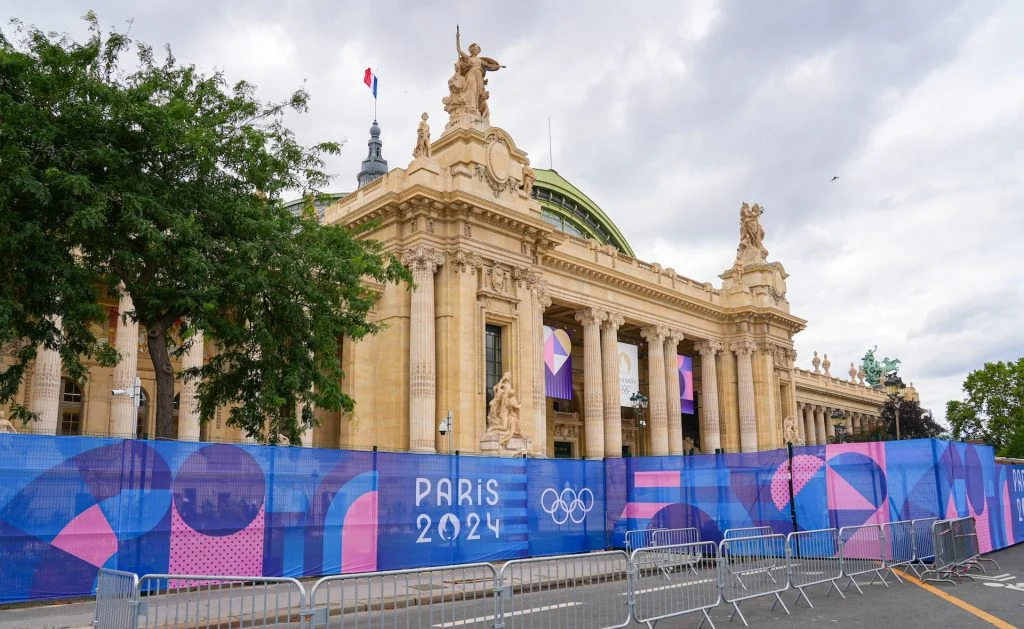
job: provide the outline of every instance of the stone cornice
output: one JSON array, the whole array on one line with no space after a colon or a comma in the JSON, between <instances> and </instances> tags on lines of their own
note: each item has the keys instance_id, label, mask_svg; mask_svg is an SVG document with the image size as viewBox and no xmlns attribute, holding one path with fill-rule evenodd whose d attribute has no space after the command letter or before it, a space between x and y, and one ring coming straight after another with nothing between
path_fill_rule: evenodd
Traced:
<instances>
[{"instance_id":1,"label":"stone cornice","mask_svg":"<svg viewBox=\"0 0 1024 629\"><path fill-rule=\"evenodd\" d=\"M721 307L706 303L654 284L637 280L617 271L596 266L575 258L564 257L553 251L543 258L542 266L563 272L570 276L588 278L610 286L622 289L632 295L646 297L656 301L672 305L689 312L712 318L718 318L724 316L724 311Z\"/></svg>"}]
</instances>

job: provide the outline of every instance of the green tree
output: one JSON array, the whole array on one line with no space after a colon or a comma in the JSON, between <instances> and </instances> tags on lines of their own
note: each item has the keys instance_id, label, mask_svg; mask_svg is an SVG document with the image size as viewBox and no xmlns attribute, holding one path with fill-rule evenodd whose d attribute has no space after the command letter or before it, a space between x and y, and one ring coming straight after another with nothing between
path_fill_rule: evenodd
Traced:
<instances>
[{"instance_id":1,"label":"green tree","mask_svg":"<svg viewBox=\"0 0 1024 629\"><path fill-rule=\"evenodd\" d=\"M881 425L880 429L885 438L895 439L897 434L896 428L897 408L899 412L899 435L901 439L909 439L938 437L944 433L944 428L934 421L929 412L921 407L918 401L890 396L880 408Z\"/></svg>"},{"instance_id":2,"label":"green tree","mask_svg":"<svg viewBox=\"0 0 1024 629\"><path fill-rule=\"evenodd\" d=\"M1014 361L987 363L980 369L971 372L964 381L965 400L947 402L947 417L951 424L954 437L958 439L980 439L993 446L1000 456L1024 457L1024 357Z\"/></svg>"},{"instance_id":3,"label":"green tree","mask_svg":"<svg viewBox=\"0 0 1024 629\"><path fill-rule=\"evenodd\" d=\"M25 164L14 195L22 205L40 205L52 219L33 227L45 235L54 232L65 236L52 249L70 251L57 273L81 268L82 279L131 296L135 309L126 315L144 327L156 377L157 437L173 437L173 355L187 350L198 328L219 352L210 364L185 377L203 377L199 390L202 418L207 421L219 405L232 405L228 423L269 442L292 441L314 421L310 407L351 410L354 402L342 393L339 344L343 337L357 339L380 329L366 318L377 293L367 284L409 281L408 271L378 243L347 229L319 225L311 206L297 216L284 209L280 198L293 190L316 191L328 182L322 157L340 150L332 141L303 148L283 122L285 113L306 111L309 95L301 89L282 102L264 103L255 96L255 87L243 81L229 86L222 73L204 74L192 65L180 65L169 50L159 59L150 48L114 31L104 35L95 16L88 14L89 36L85 43L19 26L19 46L4 40L4 65L18 70L6 79L26 117L35 109L41 132L26 131L21 147ZM97 316L84 305L95 302L95 293L75 296L85 314L64 325L88 327ZM136 58L130 65L122 61L134 47ZM41 264L28 255L26 264Z\"/></svg>"}]
</instances>

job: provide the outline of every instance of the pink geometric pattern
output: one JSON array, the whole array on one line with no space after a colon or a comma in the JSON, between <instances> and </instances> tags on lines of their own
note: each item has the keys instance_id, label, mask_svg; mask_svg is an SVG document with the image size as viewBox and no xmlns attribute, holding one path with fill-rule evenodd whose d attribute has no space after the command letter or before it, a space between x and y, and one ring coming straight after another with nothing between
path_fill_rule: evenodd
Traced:
<instances>
[{"instance_id":1,"label":"pink geometric pattern","mask_svg":"<svg viewBox=\"0 0 1024 629\"><path fill-rule=\"evenodd\" d=\"M817 456L800 454L793 457L793 466L794 470L793 481L793 492L796 496L826 463ZM787 479L788 461L778 467L773 476L771 486L771 493L773 501L776 507L781 511L790 501L789 484Z\"/></svg>"},{"instance_id":2,"label":"pink geometric pattern","mask_svg":"<svg viewBox=\"0 0 1024 629\"><path fill-rule=\"evenodd\" d=\"M378 491L372 491L362 495L354 501L347 512L342 529L342 573L375 572L377 565Z\"/></svg>"},{"instance_id":3,"label":"pink geometric pattern","mask_svg":"<svg viewBox=\"0 0 1024 629\"><path fill-rule=\"evenodd\" d=\"M244 576L262 576L265 512L263 506L247 527L235 533L223 536L207 536L193 529L183 520L172 502L172 509L169 572L173 574Z\"/></svg>"},{"instance_id":4,"label":"pink geometric pattern","mask_svg":"<svg viewBox=\"0 0 1024 629\"><path fill-rule=\"evenodd\" d=\"M623 512L620 518L647 519L651 519L660 511L673 503L644 503L630 502L625 505Z\"/></svg>"},{"instance_id":5,"label":"pink geometric pattern","mask_svg":"<svg viewBox=\"0 0 1024 629\"><path fill-rule=\"evenodd\" d=\"M102 567L110 557L116 553L118 548L118 541L116 536L99 505L94 505L70 521L51 542L52 545L97 567Z\"/></svg>"},{"instance_id":6,"label":"pink geometric pattern","mask_svg":"<svg viewBox=\"0 0 1024 629\"><path fill-rule=\"evenodd\" d=\"M678 471L639 471L634 474L634 487L677 488L681 486L681 473Z\"/></svg>"}]
</instances>

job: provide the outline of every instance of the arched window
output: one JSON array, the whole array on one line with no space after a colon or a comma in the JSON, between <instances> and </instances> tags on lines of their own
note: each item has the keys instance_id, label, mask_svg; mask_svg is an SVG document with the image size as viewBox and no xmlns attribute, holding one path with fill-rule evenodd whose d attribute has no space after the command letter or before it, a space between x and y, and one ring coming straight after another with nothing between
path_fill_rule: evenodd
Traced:
<instances>
[{"instance_id":1,"label":"arched window","mask_svg":"<svg viewBox=\"0 0 1024 629\"><path fill-rule=\"evenodd\" d=\"M140 397L137 415L137 424L136 439L148 439L150 435L149 424L149 398L148 394L144 388L140 388Z\"/></svg>"},{"instance_id":2,"label":"arched window","mask_svg":"<svg viewBox=\"0 0 1024 629\"><path fill-rule=\"evenodd\" d=\"M82 435L82 411L84 403L84 396L80 387L68 378L61 378L61 394L58 412L60 418L58 435Z\"/></svg>"}]
</instances>

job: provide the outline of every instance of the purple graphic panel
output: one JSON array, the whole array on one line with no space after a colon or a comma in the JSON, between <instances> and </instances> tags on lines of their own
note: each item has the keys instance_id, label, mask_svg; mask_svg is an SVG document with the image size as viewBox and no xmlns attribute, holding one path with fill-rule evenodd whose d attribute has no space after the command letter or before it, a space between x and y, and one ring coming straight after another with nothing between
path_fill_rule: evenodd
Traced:
<instances>
[{"instance_id":1,"label":"purple graphic panel","mask_svg":"<svg viewBox=\"0 0 1024 629\"><path fill-rule=\"evenodd\" d=\"M691 415L695 413L694 400L693 377L693 360L691 356L677 355L677 363L679 375L680 391L681 413Z\"/></svg>"},{"instance_id":2,"label":"purple graphic panel","mask_svg":"<svg viewBox=\"0 0 1024 629\"><path fill-rule=\"evenodd\" d=\"M572 348L570 336L566 330L544 326L545 393L547 397L570 400L572 399Z\"/></svg>"}]
</instances>

